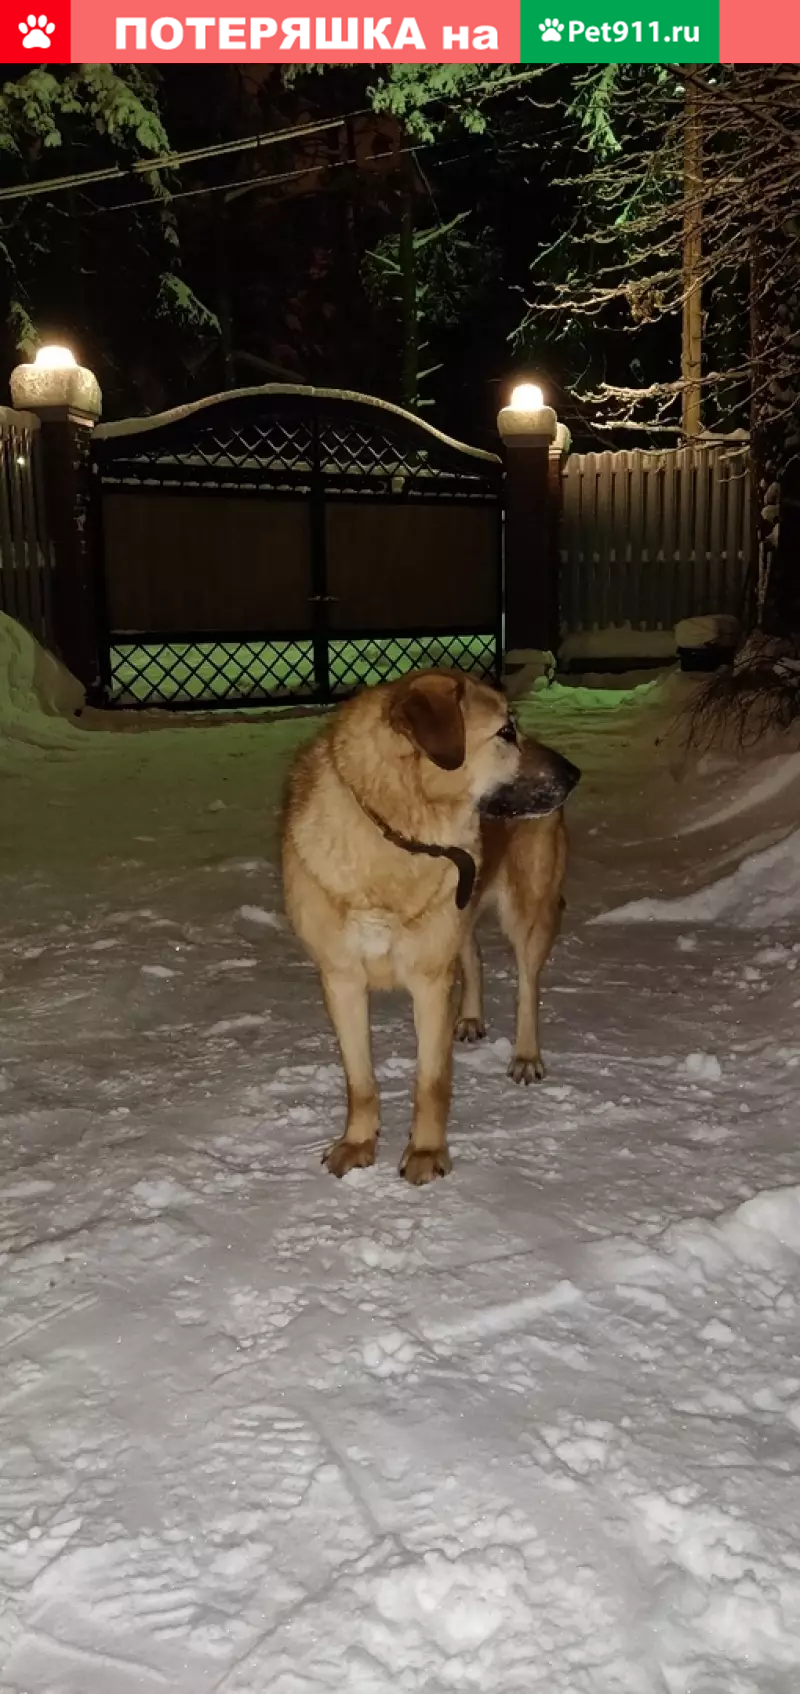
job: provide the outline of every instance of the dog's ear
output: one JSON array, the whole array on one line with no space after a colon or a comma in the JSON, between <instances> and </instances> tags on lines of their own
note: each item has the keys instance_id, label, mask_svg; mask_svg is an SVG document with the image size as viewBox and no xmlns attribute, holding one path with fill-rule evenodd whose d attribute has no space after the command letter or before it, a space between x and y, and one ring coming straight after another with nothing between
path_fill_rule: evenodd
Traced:
<instances>
[{"instance_id":1,"label":"dog's ear","mask_svg":"<svg viewBox=\"0 0 800 1694\"><path fill-rule=\"evenodd\" d=\"M464 719L461 704L464 691L463 678L432 674L414 679L400 689L390 711L390 722L396 731L403 734L436 765L445 770L453 771L463 765L466 751Z\"/></svg>"}]
</instances>

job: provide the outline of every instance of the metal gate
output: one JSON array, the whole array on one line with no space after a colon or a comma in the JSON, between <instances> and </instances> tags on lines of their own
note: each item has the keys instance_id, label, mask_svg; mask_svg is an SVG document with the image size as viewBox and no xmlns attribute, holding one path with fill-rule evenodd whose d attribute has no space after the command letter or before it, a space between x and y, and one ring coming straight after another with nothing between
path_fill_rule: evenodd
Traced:
<instances>
[{"instance_id":1,"label":"metal gate","mask_svg":"<svg viewBox=\"0 0 800 1694\"><path fill-rule=\"evenodd\" d=\"M95 530L100 571L103 698L111 706L190 709L294 701L324 702L412 668L444 665L498 678L502 667L502 464L498 457L452 440L410 414L379 400L340 391L271 385L218 396L157 416L101 426L94 431Z\"/></svg>"}]
</instances>

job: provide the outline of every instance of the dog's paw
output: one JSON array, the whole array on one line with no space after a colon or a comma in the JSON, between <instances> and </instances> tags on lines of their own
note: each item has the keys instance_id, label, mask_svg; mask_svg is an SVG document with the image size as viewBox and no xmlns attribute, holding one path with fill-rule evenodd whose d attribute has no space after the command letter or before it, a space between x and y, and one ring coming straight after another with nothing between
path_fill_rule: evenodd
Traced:
<instances>
[{"instance_id":1,"label":"dog's paw","mask_svg":"<svg viewBox=\"0 0 800 1694\"><path fill-rule=\"evenodd\" d=\"M476 1018L463 1017L458 1019L455 1026L455 1039L461 1042L466 1042L473 1044L484 1038L486 1034L486 1025L482 1019Z\"/></svg>"},{"instance_id":2,"label":"dog's paw","mask_svg":"<svg viewBox=\"0 0 800 1694\"><path fill-rule=\"evenodd\" d=\"M342 1178L351 1170L370 1167L375 1163L376 1153L376 1144L375 1140L363 1142L350 1142L343 1138L334 1143L323 1156L322 1162L331 1174L338 1178Z\"/></svg>"},{"instance_id":3,"label":"dog's paw","mask_svg":"<svg viewBox=\"0 0 800 1694\"><path fill-rule=\"evenodd\" d=\"M410 1143L405 1152L399 1168L400 1175L415 1187L429 1183L438 1177L443 1177L451 1173L452 1163L446 1145L432 1151L415 1149Z\"/></svg>"},{"instance_id":4,"label":"dog's paw","mask_svg":"<svg viewBox=\"0 0 800 1694\"><path fill-rule=\"evenodd\" d=\"M546 1076L546 1069L540 1056L533 1058L526 1058L518 1055L514 1055L508 1066L507 1075L517 1084L523 1084L527 1086L534 1081L538 1082L544 1080Z\"/></svg>"}]
</instances>

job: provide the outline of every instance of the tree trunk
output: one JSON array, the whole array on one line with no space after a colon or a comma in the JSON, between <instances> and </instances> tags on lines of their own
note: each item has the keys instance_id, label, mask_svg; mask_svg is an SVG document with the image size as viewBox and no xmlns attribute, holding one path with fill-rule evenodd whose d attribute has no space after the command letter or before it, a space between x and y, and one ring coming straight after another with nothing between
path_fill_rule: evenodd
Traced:
<instances>
[{"instance_id":1,"label":"tree trunk","mask_svg":"<svg viewBox=\"0 0 800 1694\"><path fill-rule=\"evenodd\" d=\"M685 94L683 188L684 194L683 239L683 300L681 373L684 386L682 396L682 426L685 437L696 437L701 433L702 315L701 269L702 261L702 126L697 67L691 67L691 80L687 80Z\"/></svg>"},{"instance_id":2,"label":"tree trunk","mask_svg":"<svg viewBox=\"0 0 800 1694\"><path fill-rule=\"evenodd\" d=\"M782 201L776 198L770 227L764 228L763 206L753 206L754 231L750 246L751 467L758 567L757 623L769 635L794 642L800 639L800 292L795 281L796 251L794 196L788 186Z\"/></svg>"}]
</instances>

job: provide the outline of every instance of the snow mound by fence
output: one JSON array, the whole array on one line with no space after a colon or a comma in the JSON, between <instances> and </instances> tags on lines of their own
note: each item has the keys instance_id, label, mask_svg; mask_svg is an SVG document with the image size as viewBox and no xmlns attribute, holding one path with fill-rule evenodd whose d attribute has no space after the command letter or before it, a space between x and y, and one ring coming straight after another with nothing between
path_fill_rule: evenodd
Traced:
<instances>
[{"instance_id":1,"label":"snow mound by fence","mask_svg":"<svg viewBox=\"0 0 800 1694\"><path fill-rule=\"evenodd\" d=\"M84 689L55 657L43 649L29 631L7 615L0 613L0 739L23 741L39 744L74 741L82 733L74 719L74 713L84 702Z\"/></svg>"},{"instance_id":2,"label":"snow mound by fence","mask_svg":"<svg viewBox=\"0 0 800 1694\"><path fill-rule=\"evenodd\" d=\"M689 895L670 899L644 898L601 914L592 921L598 924L637 924L649 922L665 924L726 924L745 929L760 929L796 923L800 915L800 830L795 830L767 849L747 855L733 872Z\"/></svg>"}]
</instances>

